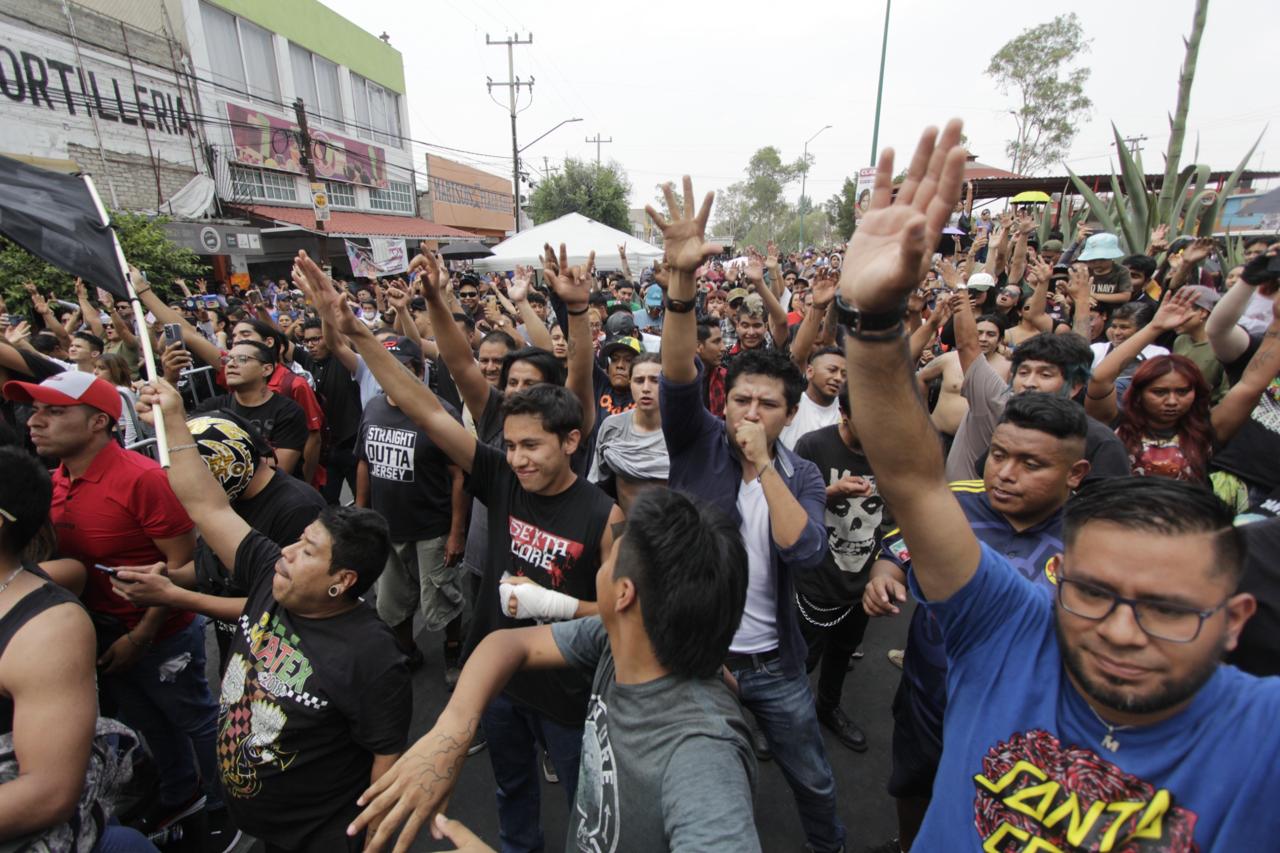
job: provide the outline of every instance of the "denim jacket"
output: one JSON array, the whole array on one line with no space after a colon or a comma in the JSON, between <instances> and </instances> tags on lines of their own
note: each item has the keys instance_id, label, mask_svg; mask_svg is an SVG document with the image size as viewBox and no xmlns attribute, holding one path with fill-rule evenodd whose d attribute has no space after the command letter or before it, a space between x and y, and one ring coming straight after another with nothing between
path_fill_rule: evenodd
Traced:
<instances>
[{"instance_id":1,"label":"denim jacket","mask_svg":"<svg viewBox=\"0 0 1280 853\"><path fill-rule=\"evenodd\" d=\"M662 427L670 459L669 486L712 504L741 525L737 502L743 467L736 450L730 447L725 422L709 413L701 401L701 368L698 377L691 383L672 383L662 376L659 397ZM807 514L808 521L799 539L786 549L778 546L770 534L770 551L776 578L776 621L781 662L788 677L803 673L807 649L799 627L791 572L819 570L829 548L824 521L826 498L825 485L818 467L776 442L774 466Z\"/></svg>"}]
</instances>

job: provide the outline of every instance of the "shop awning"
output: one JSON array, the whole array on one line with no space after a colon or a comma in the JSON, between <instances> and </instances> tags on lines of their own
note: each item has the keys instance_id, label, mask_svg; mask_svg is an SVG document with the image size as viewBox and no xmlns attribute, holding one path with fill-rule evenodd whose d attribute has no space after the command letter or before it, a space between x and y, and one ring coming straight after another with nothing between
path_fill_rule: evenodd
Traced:
<instances>
[{"instance_id":1,"label":"shop awning","mask_svg":"<svg viewBox=\"0 0 1280 853\"><path fill-rule=\"evenodd\" d=\"M473 232L432 222L423 218L349 211L332 210L326 226L326 235L336 237L389 237L426 240L445 238L473 238ZM250 217L270 225L293 225L314 232L315 224L313 211L309 208L268 205L236 206Z\"/></svg>"}]
</instances>

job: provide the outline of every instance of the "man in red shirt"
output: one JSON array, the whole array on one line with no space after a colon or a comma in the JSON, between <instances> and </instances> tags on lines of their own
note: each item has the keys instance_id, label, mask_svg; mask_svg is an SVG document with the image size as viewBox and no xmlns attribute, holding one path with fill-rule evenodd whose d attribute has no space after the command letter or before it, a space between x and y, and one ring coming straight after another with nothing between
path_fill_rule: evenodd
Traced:
<instances>
[{"instance_id":1,"label":"man in red shirt","mask_svg":"<svg viewBox=\"0 0 1280 853\"><path fill-rule=\"evenodd\" d=\"M78 559L88 567L135 566L164 561L171 571L192 560L195 540L194 525L169 486L164 470L152 459L123 449L113 438L114 425L121 415L121 398L112 385L90 374L67 370L40 383L8 382L2 387L5 398L33 405L28 427L37 452L62 462L53 473L53 495L50 511L61 555ZM161 775L161 789L153 827L159 829L205 806L201 779L215 786L218 775L214 757L217 712L205 676L204 620L189 611L134 607L112 590L109 573L90 567L83 597L97 627L101 701L105 713L123 720L147 738Z\"/></svg>"}]
</instances>

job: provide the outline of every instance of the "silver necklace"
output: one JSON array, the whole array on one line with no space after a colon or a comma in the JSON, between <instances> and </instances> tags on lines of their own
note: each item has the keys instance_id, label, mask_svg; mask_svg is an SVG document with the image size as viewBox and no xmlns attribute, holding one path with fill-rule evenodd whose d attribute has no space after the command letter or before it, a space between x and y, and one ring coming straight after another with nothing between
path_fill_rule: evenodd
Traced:
<instances>
[{"instance_id":1,"label":"silver necklace","mask_svg":"<svg viewBox=\"0 0 1280 853\"><path fill-rule=\"evenodd\" d=\"M1120 742L1113 736L1117 732L1126 731L1134 728L1134 725L1125 725L1119 726L1111 724L1104 719L1094 710L1090 704L1086 700L1085 705L1093 715L1107 730L1100 742L1103 747L1113 753L1117 752L1120 747Z\"/></svg>"},{"instance_id":2,"label":"silver necklace","mask_svg":"<svg viewBox=\"0 0 1280 853\"><path fill-rule=\"evenodd\" d=\"M20 565L2 582L0 582L0 592L1 594L24 568Z\"/></svg>"}]
</instances>

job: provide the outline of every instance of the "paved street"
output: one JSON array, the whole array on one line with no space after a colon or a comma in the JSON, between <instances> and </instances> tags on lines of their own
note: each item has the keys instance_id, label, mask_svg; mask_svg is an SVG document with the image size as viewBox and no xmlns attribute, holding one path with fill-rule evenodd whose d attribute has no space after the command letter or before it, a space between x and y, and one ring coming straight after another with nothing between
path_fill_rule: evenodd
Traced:
<instances>
[{"instance_id":1,"label":"paved street","mask_svg":"<svg viewBox=\"0 0 1280 853\"><path fill-rule=\"evenodd\" d=\"M903 647L909 612L889 620L871 620L864 646L865 657L857 662L846 683L844 709L866 732L871 748L860 755L845 748L824 729L829 756L836 775L841 817L849 830L849 853L893 837L896 827L892 804L884 790L890 767L891 702L900 672L886 658L887 649ZM761 763L755 802L755 819L764 851L790 853L803 850L804 840L792 795L775 762ZM467 761L450 805L449 815L466 823L488 843L496 847L498 839L494 785L488 757L483 752ZM415 738L428 730L449 697L442 684L441 635L421 634L418 641L426 656L426 665L414 675L414 716L411 734ZM544 783L542 812L548 852L562 850L568 811L561 786ZM414 851L451 849L447 844L433 842L425 832L413 846ZM262 849L246 841L239 846L240 852ZM215 667L211 673L211 684L217 684Z\"/></svg>"}]
</instances>

